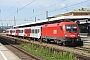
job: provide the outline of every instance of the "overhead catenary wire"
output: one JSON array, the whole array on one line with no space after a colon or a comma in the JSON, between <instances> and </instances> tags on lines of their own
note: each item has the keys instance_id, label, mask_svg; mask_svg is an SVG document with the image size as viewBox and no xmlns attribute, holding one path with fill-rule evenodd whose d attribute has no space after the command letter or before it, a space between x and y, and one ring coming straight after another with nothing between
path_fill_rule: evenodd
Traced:
<instances>
[{"instance_id":1,"label":"overhead catenary wire","mask_svg":"<svg viewBox=\"0 0 90 60\"><path fill-rule=\"evenodd\" d=\"M55 12L55 11L63 9L69 7L69 8L73 6L78 5L89 1L87 0L74 4L67 6L57 9L50 11L48 11L48 13ZM43 15L47 13L45 12L40 14L30 17L31 18L37 16ZM27 19L28 19L28 18L27 17Z\"/></svg>"},{"instance_id":2,"label":"overhead catenary wire","mask_svg":"<svg viewBox=\"0 0 90 60\"><path fill-rule=\"evenodd\" d=\"M17 1L19 2L16 3L6 11L4 13L8 12L9 11L14 8L18 3L19 5L20 0ZM5 20L2 20L0 19L1 22L6 21L8 20L3 19ZM1 13L1 9L0 11Z\"/></svg>"},{"instance_id":3,"label":"overhead catenary wire","mask_svg":"<svg viewBox=\"0 0 90 60\"><path fill-rule=\"evenodd\" d=\"M12 16L17 13L18 13L18 10L19 11L26 7L30 4L36 0L33 0L33 1L29 3L23 7L19 9L17 7L17 11L15 11L15 12L10 15L4 19L4 20ZM9 11L14 7L20 2L20 0L9 9L6 11ZM60 4L60 2L55 4L54 4L48 7L45 8L48 8L52 7L58 4ZM62 2L66 1L67 0L63 0ZM41 13L40 15L42 15Z\"/></svg>"},{"instance_id":4,"label":"overhead catenary wire","mask_svg":"<svg viewBox=\"0 0 90 60\"><path fill-rule=\"evenodd\" d=\"M85 2L88 2L88 0L87 0L74 4L67 6L66 6L62 8L57 9L50 11L48 11L48 13L55 12L55 11L63 9L67 7L70 7L81 4ZM17 11L19 11L23 9L35 1L36 0L33 0L33 1L29 3L23 7L19 9L18 10L6 18L4 19L6 19L12 16L17 13ZM46 14L45 11L44 13L38 14L34 16L32 16L28 18L25 19L27 19L37 16L43 15ZM55 5L56 5L56 4L55 3ZM54 6L54 5L53 4L53 6Z\"/></svg>"},{"instance_id":5,"label":"overhead catenary wire","mask_svg":"<svg viewBox=\"0 0 90 60\"><path fill-rule=\"evenodd\" d=\"M27 4L23 7L19 9L7 17L4 19L6 19L12 16L18 12L19 11L23 9L35 1L36 0L31 1L31 2Z\"/></svg>"},{"instance_id":6,"label":"overhead catenary wire","mask_svg":"<svg viewBox=\"0 0 90 60\"><path fill-rule=\"evenodd\" d=\"M16 3L5 12L7 12L11 10L13 8L18 4L19 4L20 0Z\"/></svg>"},{"instance_id":7,"label":"overhead catenary wire","mask_svg":"<svg viewBox=\"0 0 90 60\"><path fill-rule=\"evenodd\" d=\"M47 12L49 13L59 10L69 7L69 8L73 6L78 5L89 1L88 0L74 4L67 6L57 9Z\"/></svg>"},{"instance_id":8,"label":"overhead catenary wire","mask_svg":"<svg viewBox=\"0 0 90 60\"><path fill-rule=\"evenodd\" d=\"M18 10L19 11L26 7L35 1L36 0L34 0L32 1L23 7Z\"/></svg>"},{"instance_id":9,"label":"overhead catenary wire","mask_svg":"<svg viewBox=\"0 0 90 60\"><path fill-rule=\"evenodd\" d=\"M87 0L85 1L84 1L74 4L67 6L66 6L62 8L56 9L58 10L49 11L49 13L59 10L69 7L70 8L72 6L78 5L89 1Z\"/></svg>"},{"instance_id":10,"label":"overhead catenary wire","mask_svg":"<svg viewBox=\"0 0 90 60\"><path fill-rule=\"evenodd\" d=\"M63 1L56 3L45 8L45 9L50 8L56 6L56 5L61 3L67 0L63 0ZM41 10L43 10L42 8ZM36 10L35 12L37 12Z\"/></svg>"},{"instance_id":11,"label":"overhead catenary wire","mask_svg":"<svg viewBox=\"0 0 90 60\"><path fill-rule=\"evenodd\" d=\"M61 4L60 3L59 1L58 3L56 3L52 5L49 5L51 6L44 8L47 9L45 8L50 8L57 5L57 4ZM43 15L47 13L42 13L38 15ZM33 8L33 13L37 12L36 10L35 12ZM67 0L63 0L62 2L61 0L61 3L65 1ZM43 10L42 8L41 10ZM38 16L37 14L36 16ZM35 17L34 15L33 17ZM30 16L29 18L31 18ZM28 19L27 17L26 19ZM39 11L40 11L40 10L39 9Z\"/></svg>"},{"instance_id":12,"label":"overhead catenary wire","mask_svg":"<svg viewBox=\"0 0 90 60\"><path fill-rule=\"evenodd\" d=\"M19 11L26 7L35 1L35 0L32 1L33 1L24 6L25 6L19 9L17 9L18 10L13 13L4 19L6 19L14 15L15 14ZM54 6L57 5L58 3L55 4L50 6L46 8L49 8ZM63 0L62 2L66 1L66 0ZM13 7L11 7L11 10L16 4ZM43 14L40 14L40 15L43 15ZM19 1L18 1L19 4ZM59 2L60 3L60 2ZM45 14L45 13L44 13Z\"/></svg>"}]
</instances>

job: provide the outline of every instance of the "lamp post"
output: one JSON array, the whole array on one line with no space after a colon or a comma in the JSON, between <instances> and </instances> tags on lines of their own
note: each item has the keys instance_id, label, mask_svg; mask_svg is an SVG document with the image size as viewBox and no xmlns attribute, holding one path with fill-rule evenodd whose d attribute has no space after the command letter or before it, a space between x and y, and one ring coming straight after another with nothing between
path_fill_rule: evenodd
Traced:
<instances>
[{"instance_id":1,"label":"lamp post","mask_svg":"<svg viewBox=\"0 0 90 60\"><path fill-rule=\"evenodd\" d=\"M46 11L46 20L48 17L48 11Z\"/></svg>"},{"instance_id":2,"label":"lamp post","mask_svg":"<svg viewBox=\"0 0 90 60\"><path fill-rule=\"evenodd\" d=\"M15 17L14 15L14 24L16 27L16 22Z\"/></svg>"}]
</instances>

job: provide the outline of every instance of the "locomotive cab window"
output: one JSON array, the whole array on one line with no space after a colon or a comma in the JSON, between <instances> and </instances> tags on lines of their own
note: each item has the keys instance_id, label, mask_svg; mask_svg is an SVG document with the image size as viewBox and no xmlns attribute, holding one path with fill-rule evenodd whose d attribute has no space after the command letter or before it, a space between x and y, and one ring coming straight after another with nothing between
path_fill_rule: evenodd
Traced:
<instances>
[{"instance_id":1,"label":"locomotive cab window","mask_svg":"<svg viewBox=\"0 0 90 60\"><path fill-rule=\"evenodd\" d=\"M70 24L72 25L66 25L66 31L69 32L76 32L77 30L77 26L74 24Z\"/></svg>"},{"instance_id":2,"label":"locomotive cab window","mask_svg":"<svg viewBox=\"0 0 90 60\"><path fill-rule=\"evenodd\" d=\"M62 27L63 26L60 26L60 30L63 30Z\"/></svg>"}]
</instances>

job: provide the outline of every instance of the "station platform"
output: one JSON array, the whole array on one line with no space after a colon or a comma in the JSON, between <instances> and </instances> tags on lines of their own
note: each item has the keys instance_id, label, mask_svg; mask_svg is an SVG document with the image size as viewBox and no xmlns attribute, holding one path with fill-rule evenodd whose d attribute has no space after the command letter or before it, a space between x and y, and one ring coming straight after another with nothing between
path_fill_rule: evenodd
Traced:
<instances>
[{"instance_id":1,"label":"station platform","mask_svg":"<svg viewBox=\"0 0 90 60\"><path fill-rule=\"evenodd\" d=\"M22 60L19 58L13 53L2 44L0 42L0 60Z\"/></svg>"}]
</instances>

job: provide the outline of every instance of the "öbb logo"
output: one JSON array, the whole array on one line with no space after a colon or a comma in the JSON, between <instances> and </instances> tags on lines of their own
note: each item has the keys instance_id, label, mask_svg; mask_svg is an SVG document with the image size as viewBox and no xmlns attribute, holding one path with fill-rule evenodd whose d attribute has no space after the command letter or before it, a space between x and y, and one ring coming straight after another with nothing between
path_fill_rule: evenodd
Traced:
<instances>
[{"instance_id":1,"label":"\u00f6bb logo","mask_svg":"<svg viewBox=\"0 0 90 60\"><path fill-rule=\"evenodd\" d=\"M57 30L53 30L53 34L57 34Z\"/></svg>"}]
</instances>

